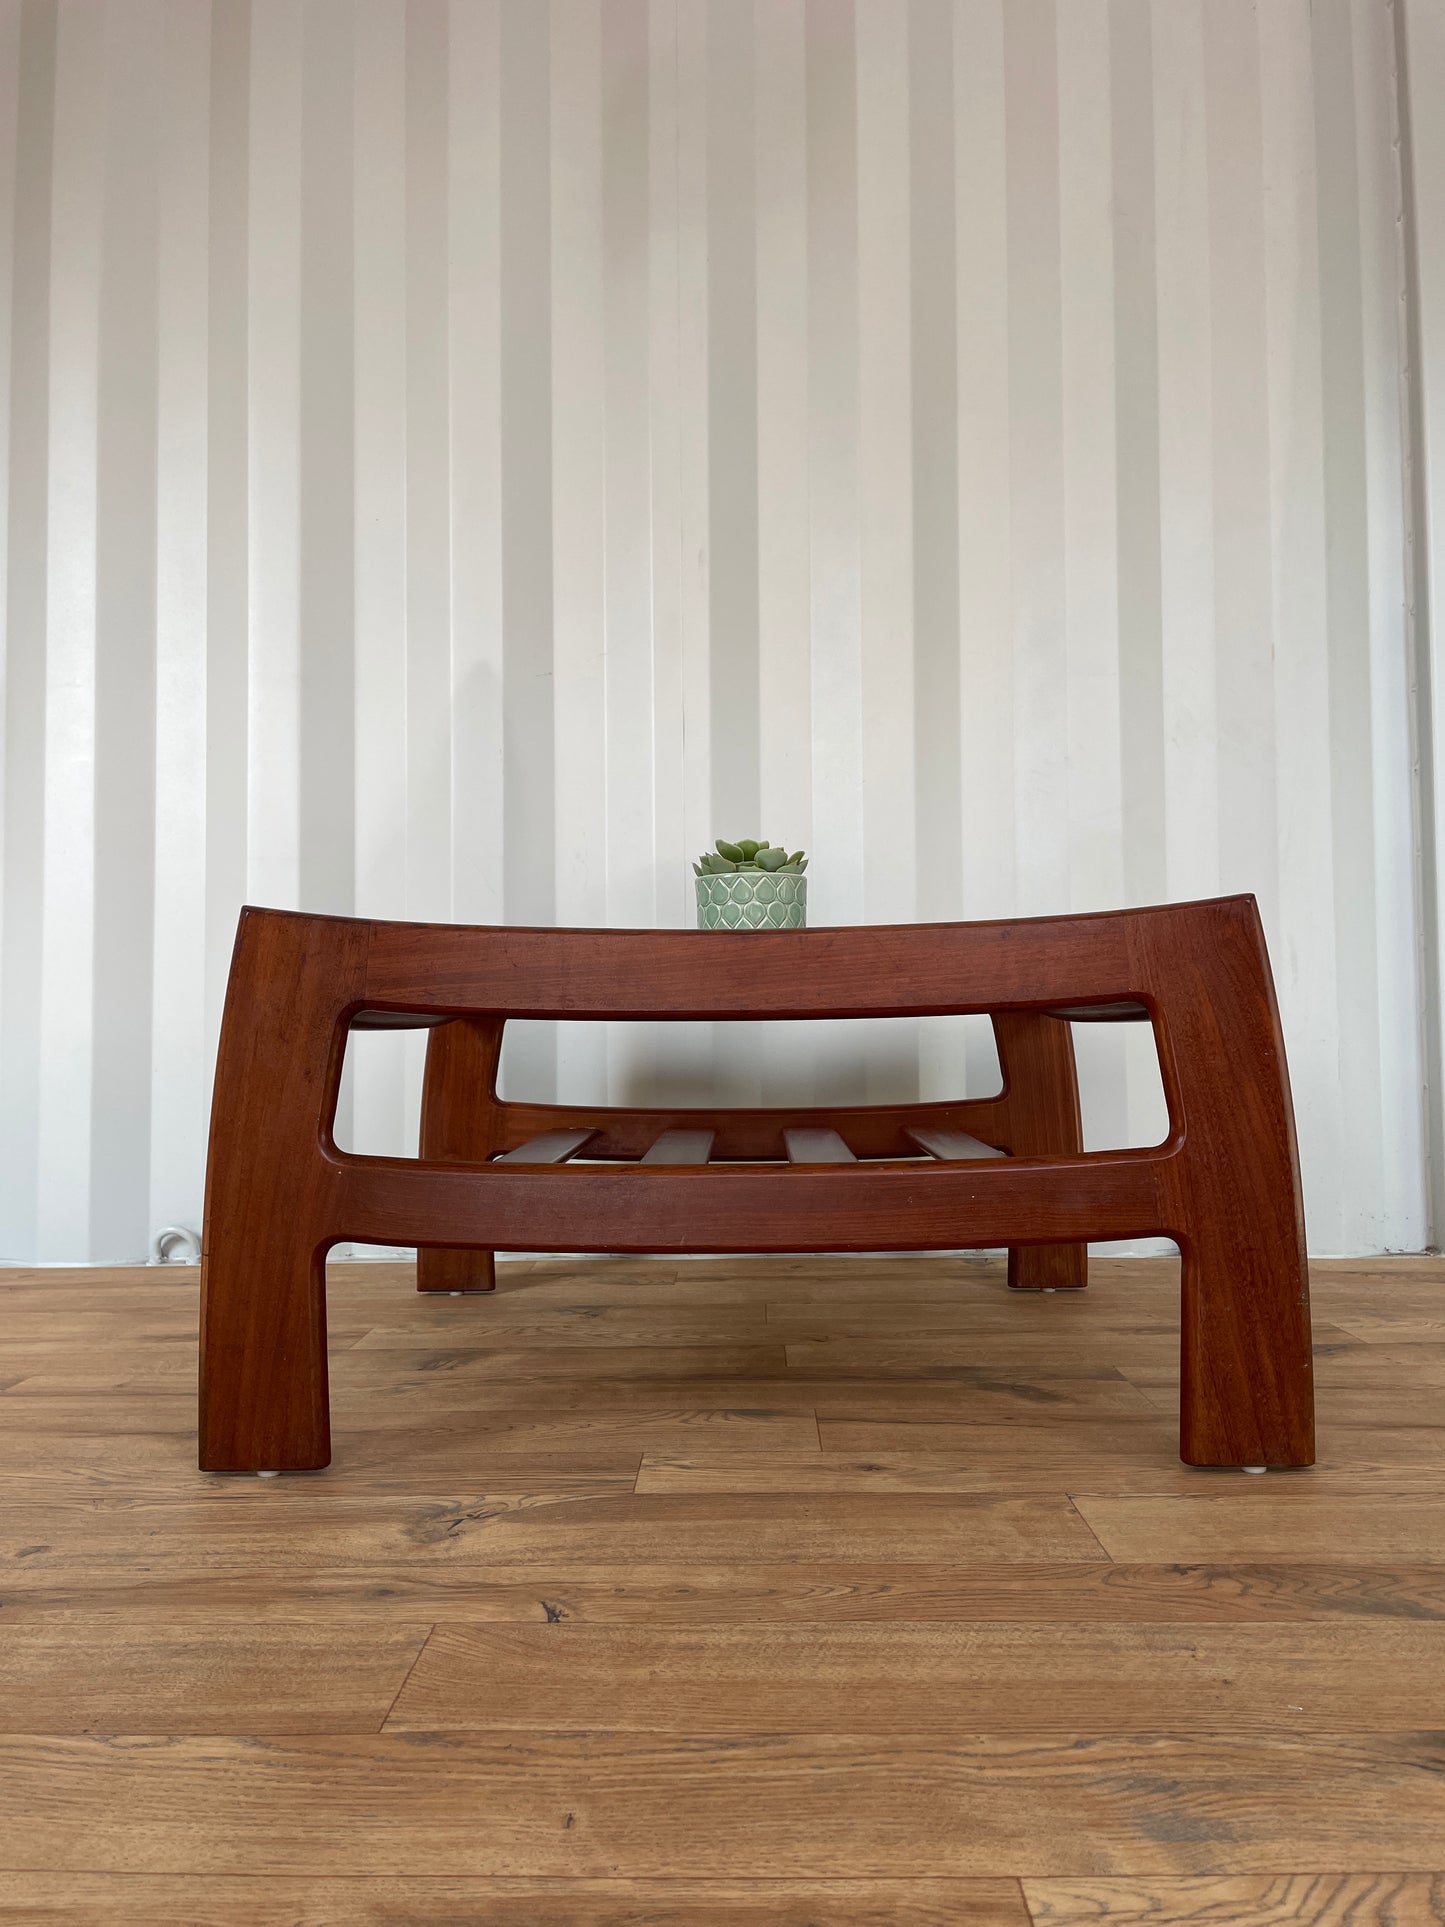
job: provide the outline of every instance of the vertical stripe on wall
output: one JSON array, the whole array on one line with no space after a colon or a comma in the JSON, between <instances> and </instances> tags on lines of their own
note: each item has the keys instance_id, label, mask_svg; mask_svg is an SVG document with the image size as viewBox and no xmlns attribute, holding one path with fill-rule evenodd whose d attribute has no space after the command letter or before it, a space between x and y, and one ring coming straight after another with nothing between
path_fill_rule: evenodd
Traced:
<instances>
[{"instance_id":1,"label":"vertical stripe on wall","mask_svg":"<svg viewBox=\"0 0 1445 1927\"><path fill-rule=\"evenodd\" d=\"M1162 399L1161 309L1169 281L1159 250L1157 199L1170 129L1163 104L1156 101L1156 34L1166 26L1149 0L1115 0L1110 12L1111 161L1113 186L1115 487L1123 882L1126 902L1164 901L1175 887L1168 863L1169 824L1179 817L1166 783L1178 760L1170 754L1165 702L1163 558L1164 414ZM1146 1039L1131 1031L1124 1045L1125 1111L1131 1138L1159 1136L1158 1077Z\"/></svg>"},{"instance_id":2,"label":"vertical stripe on wall","mask_svg":"<svg viewBox=\"0 0 1445 1927\"><path fill-rule=\"evenodd\" d=\"M1016 860L1015 908L1021 914L1043 914L1068 895L1068 839L1059 826L1067 822L1067 684L1064 616L1062 375L1057 28L1053 0L1010 0L1004 9L1005 203L1009 351L1008 365L1010 529Z\"/></svg>"},{"instance_id":3,"label":"vertical stripe on wall","mask_svg":"<svg viewBox=\"0 0 1445 1927\"><path fill-rule=\"evenodd\" d=\"M1112 81L1108 0L1082 0L1058 13L1057 71L1059 121L1063 614L1066 662L1068 864L1072 907L1085 912L1125 901L1119 567L1120 473L1116 400L1116 301L1119 282L1114 215L1112 126L1116 107ZM1147 1060L1147 1041L1094 1026L1076 1029L1075 1042L1084 1096L1086 1145L1117 1143L1148 1132L1149 1119L1129 1116L1129 1050Z\"/></svg>"},{"instance_id":4,"label":"vertical stripe on wall","mask_svg":"<svg viewBox=\"0 0 1445 1927\"><path fill-rule=\"evenodd\" d=\"M875 924L903 921L914 915L916 900L915 783L899 781L900 772L911 769L914 753L912 404L909 224L897 217L910 198L908 14L901 0L876 0L857 9L857 71L859 450L858 466L860 677L862 703L863 915ZM917 1090L917 1023L900 1020L872 1028L852 1045L863 1054L864 1091L871 1101L886 1101Z\"/></svg>"},{"instance_id":5,"label":"vertical stripe on wall","mask_svg":"<svg viewBox=\"0 0 1445 1927\"><path fill-rule=\"evenodd\" d=\"M408 915L443 920L451 915L450 548L448 435L450 422L448 300L448 14L445 0L424 0L405 9L405 396L406 792Z\"/></svg>"},{"instance_id":6,"label":"vertical stripe on wall","mask_svg":"<svg viewBox=\"0 0 1445 1927\"><path fill-rule=\"evenodd\" d=\"M554 783L553 425L551 283L551 23L548 10L528 0L502 0L499 50L501 365L503 700L503 909L507 922L545 925L555 920L558 861ZM554 1039L540 1027L520 1027L506 1062L519 1081L503 1088L544 1100L552 1094L557 1070Z\"/></svg>"},{"instance_id":7,"label":"vertical stripe on wall","mask_svg":"<svg viewBox=\"0 0 1445 1927\"><path fill-rule=\"evenodd\" d=\"M1328 739L1330 690L1320 665L1325 624L1325 537L1316 164L1309 83L1309 2L1293 3L1261 12L1259 26L1265 226L1264 239L1266 350L1271 367L1295 369L1293 379L1270 382L1268 393L1273 661L1277 718L1275 788L1278 831L1279 927L1292 935L1273 959L1282 1003L1292 1014L1292 1084L1304 1172L1337 1168L1342 1146L1342 1106L1337 1056L1331 1041L1338 999L1330 759L1315 746ZM1323 1249L1339 1249L1339 1197L1313 1189L1309 1202L1312 1231Z\"/></svg>"},{"instance_id":8,"label":"vertical stripe on wall","mask_svg":"<svg viewBox=\"0 0 1445 1927\"><path fill-rule=\"evenodd\" d=\"M210 133L207 250L207 388L205 702L206 1041L217 1036L238 904L248 895L249 812L247 808L249 553L248 203L250 96L250 4L241 0L234 6L211 10L207 115Z\"/></svg>"},{"instance_id":9,"label":"vertical stripe on wall","mask_svg":"<svg viewBox=\"0 0 1445 1927\"><path fill-rule=\"evenodd\" d=\"M451 8L448 55L450 380L451 737L453 909L462 921L496 922L502 919L503 755L500 436L499 11L497 0L464 0Z\"/></svg>"},{"instance_id":10,"label":"vertical stripe on wall","mask_svg":"<svg viewBox=\"0 0 1445 1927\"><path fill-rule=\"evenodd\" d=\"M207 877L207 756L208 424L208 248L211 181L209 91L212 23L208 12L180 0L164 0L158 102L158 169L155 715L154 733L155 875L152 937L149 1209L142 1232L189 1218L202 1187L210 1068L206 1014L208 926Z\"/></svg>"},{"instance_id":11,"label":"vertical stripe on wall","mask_svg":"<svg viewBox=\"0 0 1445 1927\"><path fill-rule=\"evenodd\" d=\"M1130 902L1161 901L1166 895L1164 734L1161 644L1159 349L1156 281L1155 136L1152 30L1155 16L1148 0L1116 0L1110 12L1115 347L1116 489L1121 772L1126 896Z\"/></svg>"},{"instance_id":12,"label":"vertical stripe on wall","mask_svg":"<svg viewBox=\"0 0 1445 1927\"><path fill-rule=\"evenodd\" d=\"M10 256L6 417L8 423L4 747L3 937L0 941L0 1123L5 1154L0 1159L0 1217L7 1256L33 1256L38 1249L39 1150L37 1132L42 1061L39 1016L45 901L41 825L43 814L48 524L49 353L51 261L50 220L57 27L54 9L16 6L6 16L7 46L15 50L15 92L7 108L15 134L5 164L11 199L5 227Z\"/></svg>"},{"instance_id":13,"label":"vertical stripe on wall","mask_svg":"<svg viewBox=\"0 0 1445 1927\"><path fill-rule=\"evenodd\" d=\"M100 306L107 113L106 64L107 18L101 10L62 5L57 22L51 202L45 626L45 693L43 709L44 777L41 829L43 895L39 1013L40 1084L35 1126L38 1143L37 1252L43 1258L60 1258L79 1241L90 1214L95 960L95 812Z\"/></svg>"},{"instance_id":14,"label":"vertical stripe on wall","mask_svg":"<svg viewBox=\"0 0 1445 1927\"><path fill-rule=\"evenodd\" d=\"M759 692L760 807L757 833L794 851L813 843L813 693L810 626L809 489L809 357L807 33L806 0L754 0L754 76L756 128L757 263L756 268L758 607L759 655L766 668ZM778 1025L759 1079L760 1102L808 1102L813 1094L814 1039L805 1025Z\"/></svg>"},{"instance_id":15,"label":"vertical stripe on wall","mask_svg":"<svg viewBox=\"0 0 1445 1927\"><path fill-rule=\"evenodd\" d=\"M1015 899L1014 725L1011 635L1011 560L1008 285L1003 0L963 0L954 17L956 355L960 706L959 725L963 804L961 868L963 915L984 918L1013 914Z\"/></svg>"},{"instance_id":16,"label":"vertical stripe on wall","mask_svg":"<svg viewBox=\"0 0 1445 1927\"><path fill-rule=\"evenodd\" d=\"M914 832L917 915L929 921L963 916L964 795L960 729L960 585L957 548L959 503L956 139L953 76L955 32L950 0L930 0L909 10L909 260L912 553ZM966 1025L937 1022L920 1027L918 1089L923 1097L942 1097L966 1088Z\"/></svg>"},{"instance_id":17,"label":"vertical stripe on wall","mask_svg":"<svg viewBox=\"0 0 1445 1927\"><path fill-rule=\"evenodd\" d=\"M757 276L756 322L759 655L768 668L759 697L760 833L792 850L806 846L811 836L811 679L809 643L808 459L809 317L807 172L807 41L805 0L754 0L756 124Z\"/></svg>"},{"instance_id":18,"label":"vertical stripe on wall","mask_svg":"<svg viewBox=\"0 0 1445 1927\"><path fill-rule=\"evenodd\" d=\"M304 643L300 679L300 899L343 915L355 910L356 890L353 820L355 719L353 647L355 634L353 348L353 49L344 29L349 0L307 0L303 21L302 80L300 363L300 628Z\"/></svg>"},{"instance_id":19,"label":"vertical stripe on wall","mask_svg":"<svg viewBox=\"0 0 1445 1927\"><path fill-rule=\"evenodd\" d=\"M856 7L836 0L807 0L806 102L808 226L808 487L811 594L811 753L813 788L809 894L814 922L863 922L863 834L861 574L859 527L859 345ZM850 1034L826 1023L820 1027L813 1087L818 1101L857 1099L859 1082L846 1063Z\"/></svg>"},{"instance_id":20,"label":"vertical stripe on wall","mask_svg":"<svg viewBox=\"0 0 1445 1927\"><path fill-rule=\"evenodd\" d=\"M648 265L649 121L648 24L646 0L611 0L601 10L599 80L604 344L602 388L605 419L604 463L603 730L605 749L606 899L603 921L644 927L656 922L653 691L655 650L650 591L651 512L649 438L637 428L649 418L648 373L649 284ZM625 1102L652 1083L652 1048L633 1026L613 1026L609 1042L609 1083L604 1089L614 1102Z\"/></svg>"},{"instance_id":21,"label":"vertical stripe on wall","mask_svg":"<svg viewBox=\"0 0 1445 1927\"><path fill-rule=\"evenodd\" d=\"M1404 326L1406 269L1401 200L1398 77L1392 10L1352 0L1351 29L1359 155L1365 439L1366 549L1368 566L1375 901L1374 936L1380 1018L1379 1054L1382 1086L1420 1076L1425 984L1420 958L1424 905L1416 864L1403 861L1407 846L1413 851L1421 808L1413 768L1391 754L1396 714L1413 705L1419 658L1413 649L1406 609L1411 587L1401 582L1401 557L1409 569L1412 533L1405 395L1421 374L1401 373L1401 360L1408 360ZM1377 1218L1381 1226L1424 1213L1427 1194L1419 1157L1423 1109L1382 1107Z\"/></svg>"},{"instance_id":22,"label":"vertical stripe on wall","mask_svg":"<svg viewBox=\"0 0 1445 1927\"><path fill-rule=\"evenodd\" d=\"M606 923L610 843L608 815L607 642L608 428L606 357L611 337L605 308L602 53L603 9L598 0L573 0L559 12L552 42L552 213L551 246L552 549L554 736L556 760L556 921L592 927ZM607 1083L606 1033L602 1026L583 1026L559 1071L559 1097L599 1102ZM509 838L526 828L508 824Z\"/></svg>"},{"instance_id":23,"label":"vertical stripe on wall","mask_svg":"<svg viewBox=\"0 0 1445 1927\"><path fill-rule=\"evenodd\" d=\"M296 901L300 882L301 520L300 367L302 95L305 12L287 0L251 0L250 101L247 154L247 425L250 465L248 477L247 778L247 889L257 902Z\"/></svg>"},{"instance_id":24,"label":"vertical stripe on wall","mask_svg":"<svg viewBox=\"0 0 1445 1927\"><path fill-rule=\"evenodd\" d=\"M144 1248L148 1242L150 1202L150 1087L156 820L157 443L158 119L155 80L161 69L163 19L159 0L142 0L123 17L110 13L104 56L110 91L105 131L105 204L100 276L96 512L95 711L94 820L95 824L93 1054L90 1112L92 1181L90 1242L95 1250Z\"/></svg>"},{"instance_id":25,"label":"vertical stripe on wall","mask_svg":"<svg viewBox=\"0 0 1445 1927\"><path fill-rule=\"evenodd\" d=\"M1168 894L1188 898L1217 894L1220 889L1216 591L1213 514L1211 287L1211 182L1205 145L1204 0L1181 0L1181 5L1152 11L1155 106L1155 225L1157 326L1161 670L1163 717L1165 870Z\"/></svg>"},{"instance_id":26,"label":"vertical stripe on wall","mask_svg":"<svg viewBox=\"0 0 1445 1927\"><path fill-rule=\"evenodd\" d=\"M1255 8L1246 0L1226 0L1203 13L1205 152L1209 184L1209 325L1212 393L1211 500L1215 589L1218 861L1223 889L1254 888L1272 928L1276 925L1278 896L1275 712L1270 642L1273 615L1264 254L1264 199L1259 48Z\"/></svg>"},{"instance_id":27,"label":"vertical stripe on wall","mask_svg":"<svg viewBox=\"0 0 1445 1927\"><path fill-rule=\"evenodd\" d=\"M707 0L705 29L706 193L708 304L708 444L711 804L721 835L758 836L759 803L758 505L757 428L755 124L750 12L735 0Z\"/></svg>"},{"instance_id":28,"label":"vertical stripe on wall","mask_svg":"<svg viewBox=\"0 0 1445 1927\"><path fill-rule=\"evenodd\" d=\"M685 734L683 623L684 544L680 506L680 242L678 216L682 144L678 105L679 80L677 11L668 0L649 0L646 22L647 106L646 294L648 447L648 573L653 675L651 685L654 864L654 915L666 926L689 914L692 880L686 857L691 831L687 774L691 766ZM694 774L694 793L707 793Z\"/></svg>"},{"instance_id":29,"label":"vertical stripe on wall","mask_svg":"<svg viewBox=\"0 0 1445 1927\"><path fill-rule=\"evenodd\" d=\"M954 12L955 277L959 616L959 748L962 802L960 881L963 917L990 918L1014 914L1017 902L1014 684L1011 640L1013 576L1011 507L1010 358L1004 15L1003 0L961 0ZM985 1026L964 1027L965 1090L976 1097L998 1089L998 1062Z\"/></svg>"},{"instance_id":30,"label":"vertical stripe on wall","mask_svg":"<svg viewBox=\"0 0 1445 1927\"><path fill-rule=\"evenodd\" d=\"M404 917L409 913L408 854L406 506L406 19L388 0L368 0L356 9L352 49L352 395L354 820L355 908L362 915ZM402 1034L381 1034L350 1051L347 1097L354 1142L394 1155L405 1151L408 1095L417 1091L417 1053Z\"/></svg>"},{"instance_id":31,"label":"vertical stripe on wall","mask_svg":"<svg viewBox=\"0 0 1445 1927\"><path fill-rule=\"evenodd\" d=\"M1321 383L1323 399L1324 639L1330 702L1329 727L1338 1008L1355 1013L1339 1032L1339 1076L1343 1114L1362 1136L1373 1191L1378 1185L1383 1100L1377 1075L1380 1058L1380 1008L1375 942L1376 896L1371 714L1369 619L1361 218L1349 0L1318 0L1311 12L1321 323Z\"/></svg>"},{"instance_id":32,"label":"vertical stripe on wall","mask_svg":"<svg viewBox=\"0 0 1445 1927\"><path fill-rule=\"evenodd\" d=\"M1445 381L1439 372L1445 369L1445 122L1435 109L1445 87L1445 14L1430 0L1397 0L1390 19L1402 212L1400 231L1405 299L1399 313L1408 373L1404 393L1408 437L1406 629L1411 679L1415 692L1420 888L1423 1029L1426 1040L1426 1113L1429 1120L1431 1224L1445 1223L1445 1086L1442 1082L1442 895L1437 867L1445 841L1445 794L1440 745L1445 732L1445 666L1437 659L1442 630L1431 605L1445 581Z\"/></svg>"},{"instance_id":33,"label":"vertical stripe on wall","mask_svg":"<svg viewBox=\"0 0 1445 1927\"><path fill-rule=\"evenodd\" d=\"M909 12L909 272L913 682L917 887L919 914L932 920L961 915L962 798L959 733L959 581L958 577L957 312L954 169L953 22L948 0L927 0Z\"/></svg>"},{"instance_id":34,"label":"vertical stripe on wall","mask_svg":"<svg viewBox=\"0 0 1445 1927\"><path fill-rule=\"evenodd\" d=\"M1320 1251L1419 1245L1426 1238L1412 824L1394 32L1371 0L383 0L0 0L0 341L5 753L0 913L0 1252L18 1260L140 1257L158 1224L200 1218L206 1092L238 904L250 898L346 915L672 926L692 917L690 858L721 832L808 846L815 923L1009 916L1253 889L1265 911L1292 1062L1312 1241ZM803 1101L984 1091L998 1074L985 1024L516 1027L502 1070L509 1093L623 1101ZM423 1042L393 1034L354 1047L343 1084L342 1141L399 1154L414 1144ZM1163 1128L1148 1036L1080 1030L1088 1141L1141 1141Z\"/></svg>"}]
</instances>

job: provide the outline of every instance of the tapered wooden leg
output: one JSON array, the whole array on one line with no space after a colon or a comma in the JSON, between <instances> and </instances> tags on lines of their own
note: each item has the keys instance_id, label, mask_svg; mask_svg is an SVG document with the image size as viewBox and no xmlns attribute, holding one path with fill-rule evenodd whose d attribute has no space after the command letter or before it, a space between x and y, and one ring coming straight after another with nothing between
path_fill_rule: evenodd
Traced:
<instances>
[{"instance_id":1,"label":"tapered wooden leg","mask_svg":"<svg viewBox=\"0 0 1445 1927\"><path fill-rule=\"evenodd\" d=\"M992 1019L1004 1082L1009 1151L1016 1156L1080 1153L1083 1148L1081 1115L1072 1034L1068 1022L1042 1013L995 1013ZM1010 1246L1008 1262L1008 1285L1013 1290L1079 1289L1087 1285L1087 1245L1080 1243Z\"/></svg>"},{"instance_id":2,"label":"tapered wooden leg","mask_svg":"<svg viewBox=\"0 0 1445 1927\"><path fill-rule=\"evenodd\" d=\"M1308 1465L1314 1462L1312 1355L1304 1229L1293 1118L1284 1050L1262 928L1252 898L1192 908L1201 928L1195 940L1174 949L1160 1017L1160 1058L1171 1115L1183 1128L1178 1152L1164 1168L1166 1212L1181 1249L1181 1458L1192 1465Z\"/></svg>"},{"instance_id":3,"label":"tapered wooden leg","mask_svg":"<svg viewBox=\"0 0 1445 1927\"><path fill-rule=\"evenodd\" d=\"M496 1136L497 1110L496 1079L505 1020L486 1016L458 1019L430 1031L422 1100L420 1152L424 1160L482 1162L503 1148ZM418 1250L417 1290L446 1293L487 1291L495 1288L495 1255L492 1251L433 1247Z\"/></svg>"},{"instance_id":4,"label":"tapered wooden leg","mask_svg":"<svg viewBox=\"0 0 1445 1927\"><path fill-rule=\"evenodd\" d=\"M365 926L247 909L242 915L223 1019L213 1099L201 1280L199 1462L203 1471L312 1470L330 1462L325 1311L325 1251L338 1234L330 1218L335 1169L323 1145L334 1113L345 1039L342 1013L361 998L365 977Z\"/></svg>"},{"instance_id":5,"label":"tapered wooden leg","mask_svg":"<svg viewBox=\"0 0 1445 1927\"><path fill-rule=\"evenodd\" d=\"M1302 1466L1315 1459L1310 1319L1304 1258L1287 1228L1266 1222L1247 1225L1234 1218L1222 1218L1181 1239L1181 1460L1199 1466Z\"/></svg>"},{"instance_id":6,"label":"tapered wooden leg","mask_svg":"<svg viewBox=\"0 0 1445 1927\"><path fill-rule=\"evenodd\" d=\"M198 1462L203 1471L311 1470L327 1466L331 1457L325 1300L325 1251L299 1249L293 1236L245 1234L221 1238L203 1261L204 1297Z\"/></svg>"}]
</instances>

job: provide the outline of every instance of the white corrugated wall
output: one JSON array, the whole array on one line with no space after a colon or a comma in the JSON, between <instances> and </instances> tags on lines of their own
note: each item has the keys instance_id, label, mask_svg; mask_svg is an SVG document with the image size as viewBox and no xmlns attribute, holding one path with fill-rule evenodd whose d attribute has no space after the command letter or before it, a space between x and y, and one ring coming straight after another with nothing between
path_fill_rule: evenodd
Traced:
<instances>
[{"instance_id":1,"label":"white corrugated wall","mask_svg":"<svg viewBox=\"0 0 1445 1927\"><path fill-rule=\"evenodd\" d=\"M1313 1246L1322 1253L1419 1246L1427 1235L1414 857L1394 13L1385 0L8 0L4 0L0 0L0 343L5 755L0 1023L0 1256L48 1261L139 1257L157 1224L199 1220L210 1063L238 904L470 921L677 924L690 919L690 857L721 831L808 845L815 923L1036 914L1254 889L1268 924L1292 1062ZM989 1075L976 1026L934 1023L739 1038L711 1027L527 1029L508 1055L509 1088L563 1096L943 1094ZM1094 1141L1147 1138L1159 1120L1146 1052L1110 1030L1080 1035ZM376 1038L356 1058L343 1128L365 1147L403 1149L419 1083L415 1046Z\"/></svg>"}]
</instances>

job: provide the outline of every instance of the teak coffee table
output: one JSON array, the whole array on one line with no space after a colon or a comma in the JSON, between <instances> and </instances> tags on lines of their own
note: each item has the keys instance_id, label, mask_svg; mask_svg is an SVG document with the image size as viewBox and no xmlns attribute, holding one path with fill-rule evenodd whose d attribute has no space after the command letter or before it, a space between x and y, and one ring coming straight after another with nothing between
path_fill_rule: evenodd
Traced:
<instances>
[{"instance_id":1,"label":"teak coffee table","mask_svg":"<svg viewBox=\"0 0 1445 1927\"><path fill-rule=\"evenodd\" d=\"M1086 1240L1168 1235L1181 1249L1181 1458L1198 1466L1295 1466L1313 1463L1311 1344L1300 1186L1286 1064L1267 953L1254 898L1236 897L1115 913L1019 921L735 933L474 927L370 921L247 908L241 914L221 1033L212 1112L202 1270L200 1466L212 1472L317 1469L330 1461L325 1298L325 1253L340 1240L418 1246L421 1291L491 1289L494 1250L690 1253L1007 1248L1012 1289L1059 1291L1087 1284ZM979 1100L847 1108L647 1110L502 1102L494 1087L505 1020L850 1018L989 1013L1004 1075L1000 1094ZM401 1025L430 1026L418 1160L348 1155L331 1134L348 1031ZM1169 1135L1156 1147L1084 1152L1070 1024L1091 1019L1152 1022L1169 1114Z\"/></svg>"}]
</instances>

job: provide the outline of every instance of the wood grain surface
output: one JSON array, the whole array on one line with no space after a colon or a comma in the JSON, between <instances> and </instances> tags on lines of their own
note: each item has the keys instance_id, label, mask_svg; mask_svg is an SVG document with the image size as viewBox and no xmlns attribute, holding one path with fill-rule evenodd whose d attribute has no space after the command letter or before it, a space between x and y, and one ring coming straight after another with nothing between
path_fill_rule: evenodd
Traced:
<instances>
[{"instance_id":1,"label":"wood grain surface","mask_svg":"<svg viewBox=\"0 0 1445 1927\"><path fill-rule=\"evenodd\" d=\"M1190 1879L1137 1882L1113 1879L1024 1882L1025 1891L1036 1927L1083 1927L1106 1921L1118 1927L1248 1927L1370 1927L1438 1927L1445 1922L1445 1875L1369 1874L1302 1874L1275 1878Z\"/></svg>"},{"instance_id":2,"label":"wood grain surface","mask_svg":"<svg viewBox=\"0 0 1445 1927\"><path fill-rule=\"evenodd\" d=\"M328 1281L334 1461L328 1473L262 1481L195 1470L196 1272L184 1268L0 1275L0 1922L207 1927L486 1921L502 1927L1185 1927L1441 1927L1445 1922L1445 1334L1445 1263L1317 1266L1320 1463L1260 1479L1183 1467L1175 1456L1178 1264L1096 1258L1087 1293L1009 1291L1002 1259L866 1257L499 1262L495 1290L458 1300L417 1291L411 1265L332 1265Z\"/></svg>"},{"instance_id":3,"label":"wood grain surface","mask_svg":"<svg viewBox=\"0 0 1445 1927\"><path fill-rule=\"evenodd\" d=\"M735 1878L741 1860L753 1878L875 1878L923 1858L934 1876L1001 1878L1030 1867L1040 1876L1128 1871L1141 1875L1336 1870L1341 1857L1406 1872L1436 1871L1442 1830L1442 1740L1437 1732L1278 1738L1244 1734L1048 1737L961 1732L946 1742L900 1730L889 1736L647 1736L606 1732L389 1733L310 1737L118 1738L20 1735L0 1738L0 1831L23 1847L25 1867L92 1872L436 1873L554 1877L632 1873L656 1877Z\"/></svg>"},{"instance_id":4,"label":"wood grain surface","mask_svg":"<svg viewBox=\"0 0 1445 1927\"><path fill-rule=\"evenodd\" d=\"M67 1922L69 1927L238 1927L238 1923L283 1927L486 1927L1032 1927L1021 1891L1014 1880L850 1879L754 1881L633 1878L472 1878L418 1874L402 1879L336 1876L331 1878L53 1875L13 1874L0 1898L0 1922Z\"/></svg>"},{"instance_id":5,"label":"wood grain surface","mask_svg":"<svg viewBox=\"0 0 1445 1927\"><path fill-rule=\"evenodd\" d=\"M387 1729L555 1729L569 1722L617 1731L824 1734L842 1730L885 1736L900 1729L944 1738L972 1728L1070 1735L1082 1731L1151 1732L1167 1703L1175 1731L1388 1731L1412 1725L1445 1727L1445 1622L1247 1626L1047 1625L1031 1622L750 1627L595 1627L565 1623L537 1626L437 1625L392 1707Z\"/></svg>"}]
</instances>

